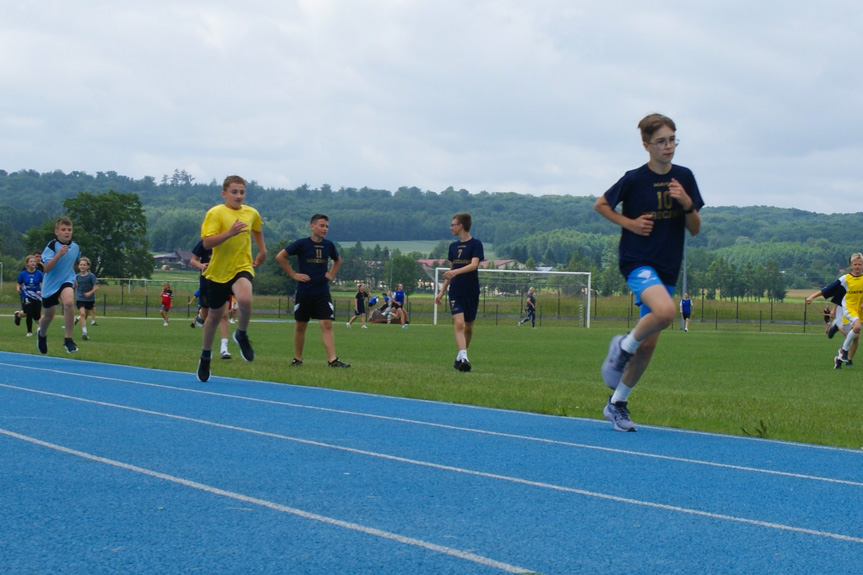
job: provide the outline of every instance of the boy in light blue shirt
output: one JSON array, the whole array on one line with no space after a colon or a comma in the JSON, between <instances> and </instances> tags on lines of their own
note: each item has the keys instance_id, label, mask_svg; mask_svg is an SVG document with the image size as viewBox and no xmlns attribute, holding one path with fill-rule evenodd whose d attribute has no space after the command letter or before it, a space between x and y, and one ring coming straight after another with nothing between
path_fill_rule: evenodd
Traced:
<instances>
[{"instance_id":1,"label":"boy in light blue shirt","mask_svg":"<svg viewBox=\"0 0 863 575\"><path fill-rule=\"evenodd\" d=\"M80 247L72 241L73 225L68 217L60 217L55 224L55 233L56 239L51 241L42 252L42 260L44 272L42 288L43 315L37 331L37 347L42 354L46 354L48 350L47 339L47 331L56 313L57 304L63 305L64 327L65 332L64 347L68 354L79 351L72 338L75 312L75 265L81 254Z\"/></svg>"}]
</instances>

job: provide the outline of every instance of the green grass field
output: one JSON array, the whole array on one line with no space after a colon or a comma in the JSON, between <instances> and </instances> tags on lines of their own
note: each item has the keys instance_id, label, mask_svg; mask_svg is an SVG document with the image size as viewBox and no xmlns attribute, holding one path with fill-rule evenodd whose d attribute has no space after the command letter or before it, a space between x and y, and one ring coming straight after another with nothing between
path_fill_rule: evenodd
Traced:
<instances>
[{"instance_id":1,"label":"green grass field","mask_svg":"<svg viewBox=\"0 0 863 575\"><path fill-rule=\"evenodd\" d=\"M346 329L342 320L336 323L336 346L340 358L354 365L349 371L327 368L317 325L309 326L303 367L292 369L293 324L287 321L253 321L249 332L258 358L252 363L242 362L232 341L233 361L214 360L213 377L224 376L342 389L567 416L599 418L608 394L598 373L610 336L625 331L625 325L595 325L591 329L557 326L535 329L517 328L514 321L496 326L488 320L477 321L470 357L475 369L466 375L451 368L455 353L451 325L412 324L407 330L385 325ZM863 433L855 422L863 365L833 371L831 361L840 340L828 341L821 330L757 331L752 328L713 330L711 326L695 325L688 334L672 329L663 334L651 366L629 400L634 422L639 423L856 448L863 446ZM155 318L99 317L99 325L90 328L91 341L81 341L79 328L74 332L81 351L68 357L62 347L61 323L56 318L49 331L49 355L173 370L186 381L193 381L201 337L201 329L191 329L184 313L178 313L168 328ZM24 338L24 327L16 327L7 314L0 323L4 351L37 354L35 338Z\"/></svg>"}]
</instances>

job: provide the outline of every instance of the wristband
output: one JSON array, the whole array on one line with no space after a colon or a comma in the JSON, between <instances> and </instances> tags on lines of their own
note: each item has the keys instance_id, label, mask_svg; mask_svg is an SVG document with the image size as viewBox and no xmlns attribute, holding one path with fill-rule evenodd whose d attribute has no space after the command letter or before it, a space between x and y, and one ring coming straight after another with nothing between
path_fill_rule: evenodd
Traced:
<instances>
[{"instance_id":1,"label":"wristband","mask_svg":"<svg viewBox=\"0 0 863 575\"><path fill-rule=\"evenodd\" d=\"M688 210L684 210L683 214L690 214L694 212L695 211L695 207L693 203L692 205Z\"/></svg>"}]
</instances>

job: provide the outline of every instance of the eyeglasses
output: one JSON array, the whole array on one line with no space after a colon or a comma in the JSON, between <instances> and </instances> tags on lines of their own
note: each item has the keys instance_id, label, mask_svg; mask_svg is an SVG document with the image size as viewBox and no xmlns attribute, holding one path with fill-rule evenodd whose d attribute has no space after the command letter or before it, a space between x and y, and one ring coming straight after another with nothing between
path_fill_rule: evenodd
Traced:
<instances>
[{"instance_id":1,"label":"eyeglasses","mask_svg":"<svg viewBox=\"0 0 863 575\"><path fill-rule=\"evenodd\" d=\"M677 138L671 138L669 139L663 138L660 139L653 142L649 143L649 145L653 145L662 148L667 147L665 146L676 147L681 141Z\"/></svg>"},{"instance_id":2,"label":"eyeglasses","mask_svg":"<svg viewBox=\"0 0 863 575\"><path fill-rule=\"evenodd\" d=\"M462 224L457 223L453 223L449 226L452 228L455 227Z\"/></svg>"}]
</instances>

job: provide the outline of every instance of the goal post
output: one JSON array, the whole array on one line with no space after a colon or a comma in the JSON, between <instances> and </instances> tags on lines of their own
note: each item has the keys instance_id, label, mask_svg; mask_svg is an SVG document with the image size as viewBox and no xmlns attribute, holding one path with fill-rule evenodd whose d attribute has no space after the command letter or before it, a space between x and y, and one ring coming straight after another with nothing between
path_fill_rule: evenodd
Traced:
<instances>
[{"instance_id":1,"label":"goal post","mask_svg":"<svg viewBox=\"0 0 863 575\"><path fill-rule=\"evenodd\" d=\"M535 291L537 320L566 322L572 325L590 328L591 291L591 272L489 269L478 269L480 288L480 301L477 317L507 321L521 319L525 314L525 300L529 288L533 287ZM437 267L434 271L435 293L438 293L443 283L443 274L451 268ZM433 307L433 324L438 325L438 305Z\"/></svg>"}]
</instances>

